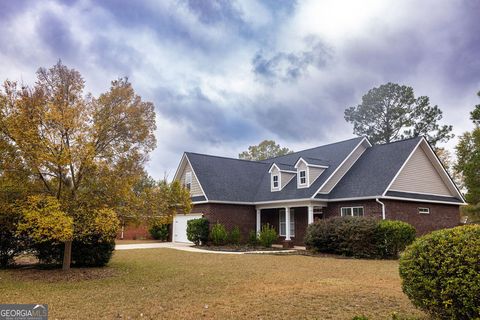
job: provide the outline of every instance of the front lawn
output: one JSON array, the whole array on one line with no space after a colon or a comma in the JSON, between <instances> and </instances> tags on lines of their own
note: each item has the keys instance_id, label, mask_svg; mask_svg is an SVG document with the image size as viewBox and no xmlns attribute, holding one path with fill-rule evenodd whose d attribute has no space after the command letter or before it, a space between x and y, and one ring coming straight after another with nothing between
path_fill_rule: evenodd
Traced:
<instances>
[{"instance_id":1,"label":"front lawn","mask_svg":"<svg viewBox=\"0 0 480 320\"><path fill-rule=\"evenodd\" d=\"M116 251L109 267L102 269L75 269L64 274L59 270L18 270L0 271L0 303L48 303L51 319L158 319L162 318L181 319L213 318L278 319L350 319L356 315L365 315L372 319L389 319L394 310L403 316L422 317L422 313L415 309L401 290L397 261L376 261L290 255L235 255L192 253L166 249L144 249L140 250Z\"/></svg>"}]
</instances>

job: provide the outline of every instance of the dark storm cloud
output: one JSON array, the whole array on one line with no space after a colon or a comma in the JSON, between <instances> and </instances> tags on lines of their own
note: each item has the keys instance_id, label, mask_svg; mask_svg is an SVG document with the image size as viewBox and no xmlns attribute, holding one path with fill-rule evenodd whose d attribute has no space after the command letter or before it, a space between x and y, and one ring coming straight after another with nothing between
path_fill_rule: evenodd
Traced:
<instances>
[{"instance_id":1,"label":"dark storm cloud","mask_svg":"<svg viewBox=\"0 0 480 320\"><path fill-rule=\"evenodd\" d=\"M277 52L270 55L258 51L252 60L253 73L254 72L258 79L265 81L268 83L274 83L278 81L294 81L307 72L307 68L310 66L317 68L323 68L331 56L330 49L322 42L316 39L309 39L305 41L308 43L308 47L304 50L300 52Z\"/></svg>"},{"instance_id":2,"label":"dark storm cloud","mask_svg":"<svg viewBox=\"0 0 480 320\"><path fill-rule=\"evenodd\" d=\"M51 12L47 12L42 15L37 24L38 35L39 35L43 42L52 52L61 54L60 58L67 58L76 53L76 45L74 37L70 30L68 22L61 17Z\"/></svg>"},{"instance_id":3,"label":"dark storm cloud","mask_svg":"<svg viewBox=\"0 0 480 320\"><path fill-rule=\"evenodd\" d=\"M214 144L218 143L245 139L254 136L257 132L254 124L252 125L251 120L227 109L226 110L210 99L205 95L199 87L195 87L186 94L180 94L165 88L161 88L157 89L156 100L162 102L157 104L157 111L167 118L171 119L177 123L187 127L188 131L199 141L208 142Z\"/></svg>"}]
</instances>

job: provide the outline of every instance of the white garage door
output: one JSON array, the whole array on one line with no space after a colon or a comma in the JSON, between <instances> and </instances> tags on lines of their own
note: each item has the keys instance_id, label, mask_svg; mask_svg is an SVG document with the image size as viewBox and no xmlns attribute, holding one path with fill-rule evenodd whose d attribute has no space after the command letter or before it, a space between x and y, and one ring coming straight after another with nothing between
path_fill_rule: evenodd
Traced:
<instances>
[{"instance_id":1,"label":"white garage door","mask_svg":"<svg viewBox=\"0 0 480 320\"><path fill-rule=\"evenodd\" d=\"M173 242L178 242L191 243L187 238L187 232L186 234L187 226L187 221L193 219L197 219L202 217L202 214L190 214L186 215L177 215L174 217L173 224Z\"/></svg>"}]
</instances>

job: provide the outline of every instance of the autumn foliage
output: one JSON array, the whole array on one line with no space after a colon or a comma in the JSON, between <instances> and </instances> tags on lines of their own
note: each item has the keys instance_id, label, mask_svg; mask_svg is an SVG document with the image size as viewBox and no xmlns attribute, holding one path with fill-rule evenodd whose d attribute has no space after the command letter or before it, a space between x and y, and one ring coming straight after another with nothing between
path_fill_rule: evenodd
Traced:
<instances>
[{"instance_id":1,"label":"autumn foliage","mask_svg":"<svg viewBox=\"0 0 480 320\"><path fill-rule=\"evenodd\" d=\"M96 97L84 91L85 83L79 72L59 62L50 69L40 68L37 73L37 80L34 87L5 80L0 96L0 207L13 206L20 209L21 222L12 224L12 228L19 228L14 233L36 243L60 243L69 239L76 243L109 242L112 251L119 220L123 217L144 218L150 214L170 216L175 208L158 201L154 207L147 200L153 196L178 201L169 193L162 195L160 186L137 188L147 176L144 168L149 153L155 148L156 142L154 133L156 129L154 106L151 102L145 102L137 95L128 79L122 78L112 81L110 89ZM22 186L12 194L9 186ZM12 210L2 210L1 216Z\"/></svg>"}]
</instances>

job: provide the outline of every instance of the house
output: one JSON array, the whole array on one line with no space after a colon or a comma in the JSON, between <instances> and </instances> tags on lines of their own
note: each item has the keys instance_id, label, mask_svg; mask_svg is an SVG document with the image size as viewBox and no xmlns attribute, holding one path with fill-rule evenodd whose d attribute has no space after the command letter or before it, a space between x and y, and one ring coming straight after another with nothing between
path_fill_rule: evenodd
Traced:
<instances>
[{"instance_id":1,"label":"house","mask_svg":"<svg viewBox=\"0 0 480 320\"><path fill-rule=\"evenodd\" d=\"M288 246L302 244L307 226L316 220L337 216L367 216L405 221L413 225L420 235L437 229L453 227L459 224L459 207L465 204L463 197L425 138L420 137L379 145L372 145L366 137L360 137L317 147L262 161L250 161L188 152L184 153L174 177L189 189L194 206L190 214L179 214L174 217L172 241L187 242L186 231L187 220L204 216L212 223L219 222L228 228L239 227L245 239L251 230L259 231L262 225L268 223L276 228L281 242Z\"/></svg>"}]
</instances>

